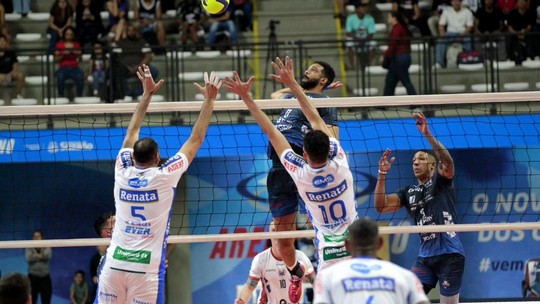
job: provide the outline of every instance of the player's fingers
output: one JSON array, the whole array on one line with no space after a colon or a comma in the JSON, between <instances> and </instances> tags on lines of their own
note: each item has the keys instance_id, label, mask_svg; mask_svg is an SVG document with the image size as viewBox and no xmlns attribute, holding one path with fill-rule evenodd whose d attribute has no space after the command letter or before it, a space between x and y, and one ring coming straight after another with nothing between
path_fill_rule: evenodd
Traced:
<instances>
[{"instance_id":1,"label":"player's fingers","mask_svg":"<svg viewBox=\"0 0 540 304\"><path fill-rule=\"evenodd\" d=\"M162 79L160 80L159 80L155 87L154 92L158 91L160 87L164 84L164 80Z\"/></svg>"},{"instance_id":2,"label":"player's fingers","mask_svg":"<svg viewBox=\"0 0 540 304\"><path fill-rule=\"evenodd\" d=\"M210 74L210 75L209 79L211 84L214 85L215 83L216 76L214 71L213 70Z\"/></svg>"},{"instance_id":3,"label":"player's fingers","mask_svg":"<svg viewBox=\"0 0 540 304\"><path fill-rule=\"evenodd\" d=\"M205 84L207 84L209 82L208 73L206 72L204 72L204 78L203 76Z\"/></svg>"},{"instance_id":4,"label":"player's fingers","mask_svg":"<svg viewBox=\"0 0 540 304\"><path fill-rule=\"evenodd\" d=\"M138 78L139 78L140 81L143 81L144 79L144 78L138 70L136 73Z\"/></svg>"},{"instance_id":5,"label":"player's fingers","mask_svg":"<svg viewBox=\"0 0 540 304\"><path fill-rule=\"evenodd\" d=\"M235 81L237 82L241 82L241 80L238 73L235 71L233 71L233 76Z\"/></svg>"},{"instance_id":6,"label":"player's fingers","mask_svg":"<svg viewBox=\"0 0 540 304\"><path fill-rule=\"evenodd\" d=\"M202 87L197 83L195 82L193 83L196 88L201 92L203 92L203 87Z\"/></svg>"},{"instance_id":7,"label":"player's fingers","mask_svg":"<svg viewBox=\"0 0 540 304\"><path fill-rule=\"evenodd\" d=\"M274 75L275 74L270 74L269 77L276 81L279 81L280 83L281 79L280 76Z\"/></svg>"},{"instance_id":8,"label":"player's fingers","mask_svg":"<svg viewBox=\"0 0 540 304\"><path fill-rule=\"evenodd\" d=\"M284 65L280 58L278 57L276 57L276 60L278 67L283 68L284 66Z\"/></svg>"},{"instance_id":9,"label":"player's fingers","mask_svg":"<svg viewBox=\"0 0 540 304\"><path fill-rule=\"evenodd\" d=\"M247 82L248 86L251 86L255 78L254 76L251 76L248 80Z\"/></svg>"},{"instance_id":10,"label":"player's fingers","mask_svg":"<svg viewBox=\"0 0 540 304\"><path fill-rule=\"evenodd\" d=\"M222 86L223 82L222 80L219 80L216 85L215 85L218 90L221 86Z\"/></svg>"}]
</instances>

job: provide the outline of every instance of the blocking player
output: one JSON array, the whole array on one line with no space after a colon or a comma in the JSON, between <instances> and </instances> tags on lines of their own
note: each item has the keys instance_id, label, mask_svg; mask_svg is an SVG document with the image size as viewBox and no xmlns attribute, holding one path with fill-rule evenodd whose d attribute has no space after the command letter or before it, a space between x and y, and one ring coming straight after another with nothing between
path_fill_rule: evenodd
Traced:
<instances>
[{"instance_id":1,"label":"blocking player","mask_svg":"<svg viewBox=\"0 0 540 304\"><path fill-rule=\"evenodd\" d=\"M354 221L349 227L349 238L346 242L347 248L352 254L352 259L342 261L331 267L323 270L316 277L314 304L341 304L366 303L389 304L426 304L430 303L424 292L421 284L415 274L406 269L387 261L377 259L376 252L383 246L383 239L379 236L377 222L366 218Z\"/></svg>"},{"instance_id":2,"label":"blocking player","mask_svg":"<svg viewBox=\"0 0 540 304\"><path fill-rule=\"evenodd\" d=\"M116 220L112 237L100 275L95 303L164 303L165 253L172 205L178 181L191 163L203 141L212 115L213 107L221 83L215 73L204 74L205 82L204 88L197 84L194 85L205 97L198 120L193 127L191 135L178 152L163 164L159 166L160 154L157 143L151 138L139 138L140 129L152 96L163 84L163 79L155 84L148 66L144 65L136 72L143 85L144 91L141 100L132 116L123 144L116 161L114 190L116 213Z\"/></svg>"},{"instance_id":3,"label":"blocking player","mask_svg":"<svg viewBox=\"0 0 540 304\"><path fill-rule=\"evenodd\" d=\"M349 168L345 153L326 125L311 102L295 79L291 60L287 57L284 64L278 57L272 64L277 74L270 76L275 80L289 86L293 95L297 97L303 112L314 129L305 135L302 155L295 153L286 138L273 124L252 99L249 91L254 78L252 77L246 82L242 82L235 71L234 79L226 78L224 82L225 87L238 95L243 99L254 118L268 137L284 167L293 179L305 204L316 233L316 241L318 252L318 270L322 269L333 263L349 256L344 245L344 241L347 237L347 227L357 216L352 174ZM288 262L285 258L286 253L279 248L292 277L289 292L289 298L292 303L297 302L301 294L301 284L304 271L298 262L293 259L293 263Z\"/></svg>"},{"instance_id":4,"label":"blocking player","mask_svg":"<svg viewBox=\"0 0 540 304\"><path fill-rule=\"evenodd\" d=\"M436 155L422 149L417 151L412 160L412 166L413 172L418 181L418 185L410 185L402 188L396 193L386 194L386 176L395 161L395 157L390 158L391 151L389 149L384 152L379 162L378 178L374 195L375 207L378 212L394 212L402 207L406 208L410 216L417 225L452 225L456 223L457 215L455 207L455 194L452 184L454 173L454 162L447 148L432 135L425 117L422 113L413 113L418 130L422 133L431 146ZM465 263L465 255L463 246L458 234L454 232L444 233L420 233L421 242L419 254L411 270L418 276L422 283L426 294L439 283L440 287L440 302L444 304L454 304L459 302L459 295Z\"/></svg>"},{"instance_id":5,"label":"blocking player","mask_svg":"<svg viewBox=\"0 0 540 304\"><path fill-rule=\"evenodd\" d=\"M247 304L251 298L254 290L261 280L262 284L262 289L258 303L266 303L271 304L288 303L288 292L290 277L277 246L277 239L271 239L271 247L256 255L253 260L247 281L240 293L240 297L235 300L234 304ZM296 249L296 258L305 268L305 281L313 282L315 273L310 260L305 253ZM271 222L269 231L276 231L274 223Z\"/></svg>"}]
</instances>

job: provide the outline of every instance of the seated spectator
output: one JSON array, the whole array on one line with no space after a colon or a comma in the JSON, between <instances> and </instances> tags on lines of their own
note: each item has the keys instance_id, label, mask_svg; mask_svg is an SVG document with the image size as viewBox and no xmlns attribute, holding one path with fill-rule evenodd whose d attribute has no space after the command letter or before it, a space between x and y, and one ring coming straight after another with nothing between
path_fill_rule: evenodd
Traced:
<instances>
[{"instance_id":1,"label":"seated spectator","mask_svg":"<svg viewBox=\"0 0 540 304\"><path fill-rule=\"evenodd\" d=\"M456 42L463 43L463 50L469 53L472 49L472 40L470 36L474 23L473 15L470 10L461 6L462 0L452 0L452 6L444 10L439 21L439 31L441 38L438 42L436 48L436 61L435 68L442 68L446 67L446 52L449 45Z\"/></svg>"},{"instance_id":2,"label":"seated spectator","mask_svg":"<svg viewBox=\"0 0 540 304\"><path fill-rule=\"evenodd\" d=\"M356 69L356 57L359 52L362 59L360 62L362 69L372 61L375 55L375 52L377 45L376 41L372 40L373 36L375 33L375 22L373 17L366 13L366 3L360 3L355 6L356 13L348 16L346 23L346 34L348 42L346 43L348 55L348 63L350 69Z\"/></svg>"},{"instance_id":3,"label":"seated spectator","mask_svg":"<svg viewBox=\"0 0 540 304\"><path fill-rule=\"evenodd\" d=\"M162 16L160 1L158 0L136 0L136 7L134 11L135 19L139 26L143 37L150 45L158 45L162 46L165 45L165 31L161 20Z\"/></svg>"},{"instance_id":4,"label":"seated spectator","mask_svg":"<svg viewBox=\"0 0 540 304\"><path fill-rule=\"evenodd\" d=\"M7 37L1 34L0 35L0 83L5 84L15 82L15 92L18 99L22 99L22 91L24 87L24 76L20 71L18 62L16 54L9 47L9 41Z\"/></svg>"},{"instance_id":5,"label":"seated spectator","mask_svg":"<svg viewBox=\"0 0 540 304\"><path fill-rule=\"evenodd\" d=\"M427 21L430 32L432 36L439 36L439 32L438 27L439 20L442 13L445 9L451 6L451 4L450 0L433 0L432 5L432 14L428 19Z\"/></svg>"},{"instance_id":6,"label":"seated spectator","mask_svg":"<svg viewBox=\"0 0 540 304\"><path fill-rule=\"evenodd\" d=\"M177 10L177 22L179 26L179 30L181 38L182 45L186 45L188 38L190 38L193 44L197 46L199 43L199 32L202 28L201 24L204 17L200 4L197 0L184 0L179 3Z\"/></svg>"},{"instance_id":7,"label":"seated spectator","mask_svg":"<svg viewBox=\"0 0 540 304\"><path fill-rule=\"evenodd\" d=\"M62 34L66 28L72 26L73 22L73 17L74 11L72 7L68 2L68 0L55 0L50 10L49 25L46 32L50 35L49 42L49 54L52 54L58 41L62 38Z\"/></svg>"},{"instance_id":8,"label":"seated spectator","mask_svg":"<svg viewBox=\"0 0 540 304\"><path fill-rule=\"evenodd\" d=\"M108 33L112 34L114 42L117 42L125 37L125 28L128 21L129 4L128 0L110 0L106 2L106 7L109 14L109 20L107 28Z\"/></svg>"},{"instance_id":9,"label":"seated spectator","mask_svg":"<svg viewBox=\"0 0 540 304\"><path fill-rule=\"evenodd\" d=\"M209 25L209 30L208 34L207 41L208 46L214 47L217 39L217 35L219 31L227 31L230 43L234 44L238 43L237 30L235 24L232 19L232 13L231 15L232 8L230 5L227 10L220 14L212 15L208 18L207 22Z\"/></svg>"},{"instance_id":10,"label":"seated spectator","mask_svg":"<svg viewBox=\"0 0 540 304\"><path fill-rule=\"evenodd\" d=\"M76 86L76 94L79 98L83 94L84 82L84 73L79 66L79 59L81 55L81 48L79 42L75 41L75 32L73 27L69 26L63 31L63 40L56 44L55 56L55 60L59 63L59 67L56 73L58 92L59 97L65 97L65 86L66 80L70 79L74 81Z\"/></svg>"},{"instance_id":11,"label":"seated spectator","mask_svg":"<svg viewBox=\"0 0 540 304\"><path fill-rule=\"evenodd\" d=\"M100 10L93 2L97 0L81 0L76 7L76 24L77 36L79 41L84 49L89 45L91 48L101 35L104 30L101 17Z\"/></svg>"},{"instance_id":12,"label":"seated spectator","mask_svg":"<svg viewBox=\"0 0 540 304\"><path fill-rule=\"evenodd\" d=\"M113 73L112 77L113 81L113 91L115 100L122 99L126 96L136 97L141 95L143 91L140 81L138 81L136 73L139 66L145 65L149 65L151 73L156 79L158 76L158 70L154 67L150 65L153 55L151 49L147 43L142 39L138 33L138 28L129 23L126 28L126 37L118 42L117 48L113 50L114 57L112 61L112 65ZM130 87L127 82L131 79L136 79L133 83L134 87Z\"/></svg>"},{"instance_id":13,"label":"seated spectator","mask_svg":"<svg viewBox=\"0 0 540 304\"><path fill-rule=\"evenodd\" d=\"M534 58L533 47L533 38L535 37L529 35L536 21L536 14L528 8L528 4L527 0L517 0L517 8L512 11L508 16L507 24L509 33L511 34L508 38L508 48L507 50L509 58L519 65L520 64L529 57L532 59Z\"/></svg>"},{"instance_id":14,"label":"seated spectator","mask_svg":"<svg viewBox=\"0 0 540 304\"><path fill-rule=\"evenodd\" d=\"M253 8L251 0L231 0L232 12L233 17L237 28L238 29L243 32L248 31L252 31Z\"/></svg>"},{"instance_id":15,"label":"seated spectator","mask_svg":"<svg viewBox=\"0 0 540 304\"><path fill-rule=\"evenodd\" d=\"M99 93L103 91L101 89L105 83L107 67L107 59L105 55L103 43L97 41L94 45L89 67L87 74L92 76L92 83L93 95L95 96L104 95Z\"/></svg>"},{"instance_id":16,"label":"seated spectator","mask_svg":"<svg viewBox=\"0 0 540 304\"><path fill-rule=\"evenodd\" d=\"M494 58L497 60L506 60L505 42L505 38L502 34L504 27L504 19L502 11L497 6L496 8L494 0L483 0L482 6L478 9L474 15L475 16L474 29L474 33L477 37L477 41L486 46L485 51L485 56L489 58ZM496 43L496 47L493 46L492 42Z\"/></svg>"},{"instance_id":17,"label":"seated spectator","mask_svg":"<svg viewBox=\"0 0 540 304\"><path fill-rule=\"evenodd\" d=\"M70 296L71 304L87 304L89 293L88 285L85 281L85 272L82 270L77 270L75 273L74 279L70 287Z\"/></svg>"},{"instance_id":18,"label":"seated spectator","mask_svg":"<svg viewBox=\"0 0 540 304\"><path fill-rule=\"evenodd\" d=\"M14 0L12 1L13 5L13 12L19 14L20 14L23 16L27 16L27 15L30 11L30 0Z\"/></svg>"},{"instance_id":19,"label":"seated spectator","mask_svg":"<svg viewBox=\"0 0 540 304\"><path fill-rule=\"evenodd\" d=\"M505 20L506 20L510 13L512 11L516 8L517 4L517 0L498 0L497 2L497 6L502 10L504 17L505 15Z\"/></svg>"},{"instance_id":20,"label":"seated spectator","mask_svg":"<svg viewBox=\"0 0 540 304\"><path fill-rule=\"evenodd\" d=\"M392 11L401 13L409 24L417 28L423 37L427 37L431 36L427 22L427 18L422 15L418 4L418 0L392 0Z\"/></svg>"}]
</instances>

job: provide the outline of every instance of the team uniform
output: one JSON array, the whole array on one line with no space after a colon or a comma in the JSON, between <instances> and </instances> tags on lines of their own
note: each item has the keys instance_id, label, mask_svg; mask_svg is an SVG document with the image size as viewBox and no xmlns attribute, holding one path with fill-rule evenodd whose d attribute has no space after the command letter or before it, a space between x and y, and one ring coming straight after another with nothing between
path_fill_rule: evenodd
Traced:
<instances>
[{"instance_id":1,"label":"team uniform","mask_svg":"<svg viewBox=\"0 0 540 304\"><path fill-rule=\"evenodd\" d=\"M281 156L281 162L296 184L299 194L303 200L316 233L315 243L318 251L318 270L322 269L351 255L346 250L344 243L348 236L347 228L357 217L353 179L345 153L337 140L330 137L330 150L328 162L325 166L317 168L310 167L302 156L297 154L291 149L285 150Z\"/></svg>"},{"instance_id":2,"label":"team uniform","mask_svg":"<svg viewBox=\"0 0 540 304\"><path fill-rule=\"evenodd\" d=\"M316 278L314 304L355 304L359 303L388 304L414 304L429 300L423 290L422 285L414 273L390 262L373 258L357 257L339 263L319 273Z\"/></svg>"},{"instance_id":3,"label":"team uniform","mask_svg":"<svg viewBox=\"0 0 540 304\"><path fill-rule=\"evenodd\" d=\"M268 174L267 181L270 209L274 218L278 218L292 214L297 211L301 199L298 195L297 187L281 163L280 157L275 151L271 145L269 145L269 157L272 161L272 166ZM275 124L276 128L282 133L290 144L293 150L298 154L302 155L303 149L304 136L312 129L310 124L300 108L289 108L282 110ZM320 116L327 125L337 126L337 112L335 108L318 108L317 110ZM305 93L310 98L329 98L325 94ZM282 99L288 99L295 98L292 94L286 94Z\"/></svg>"},{"instance_id":4,"label":"team uniform","mask_svg":"<svg viewBox=\"0 0 540 304\"><path fill-rule=\"evenodd\" d=\"M418 257L412 270L425 285L436 286L438 276L440 285L440 293L444 296L452 296L459 293L464 269L465 252L461 241L457 233L453 232L420 234L421 243ZM439 175L436 169L434 175L425 185L410 185L399 190L397 194L401 203L407 210L409 214L415 221L416 225L453 225L457 216L454 204L455 196L452 185L452 180Z\"/></svg>"},{"instance_id":5,"label":"team uniform","mask_svg":"<svg viewBox=\"0 0 540 304\"><path fill-rule=\"evenodd\" d=\"M94 303L124 303L124 301L141 304L150 303L164 303L165 256L172 207L178 182L182 175L187 169L189 164L185 155L179 152L161 166L143 169L135 167L132 156L133 149L125 148L120 150L116 160L114 193L116 209L116 220L111 241L100 274L97 295Z\"/></svg>"},{"instance_id":6,"label":"team uniform","mask_svg":"<svg viewBox=\"0 0 540 304\"><path fill-rule=\"evenodd\" d=\"M262 290L259 298L258 303L279 304L290 303L288 291L291 279L291 276L284 262L275 258L272 253L270 247L264 251L256 255L252 262L251 268L249 274L249 279L255 281L261 281L262 286ZM305 268L305 272L306 276L310 276L315 271L308 257L302 251L296 250L296 258Z\"/></svg>"}]
</instances>

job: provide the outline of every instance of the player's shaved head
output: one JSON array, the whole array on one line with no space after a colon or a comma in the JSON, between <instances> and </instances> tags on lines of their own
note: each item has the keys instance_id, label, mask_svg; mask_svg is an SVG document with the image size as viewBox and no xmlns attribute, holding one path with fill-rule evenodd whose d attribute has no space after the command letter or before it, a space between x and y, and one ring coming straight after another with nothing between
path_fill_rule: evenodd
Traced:
<instances>
[{"instance_id":1,"label":"player's shaved head","mask_svg":"<svg viewBox=\"0 0 540 304\"><path fill-rule=\"evenodd\" d=\"M304 150L309 156L312 161L316 163L323 163L327 161L329 153L329 146L330 144L328 135L323 132L319 130L314 130L308 133L307 133L304 139Z\"/></svg>"},{"instance_id":2,"label":"player's shaved head","mask_svg":"<svg viewBox=\"0 0 540 304\"><path fill-rule=\"evenodd\" d=\"M378 226L376 222L370 219L366 218L362 218L357 220L356 220L348 227L349 231L348 247L351 252L352 256L375 256L376 252L379 247L380 242Z\"/></svg>"},{"instance_id":3,"label":"player's shaved head","mask_svg":"<svg viewBox=\"0 0 540 304\"><path fill-rule=\"evenodd\" d=\"M133 156L136 162L142 164L151 164L156 158L159 149L157 142L151 138L142 138L135 142L133 149L134 149Z\"/></svg>"}]
</instances>

